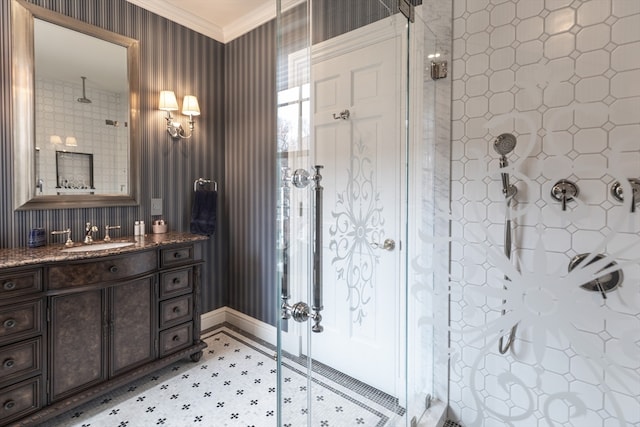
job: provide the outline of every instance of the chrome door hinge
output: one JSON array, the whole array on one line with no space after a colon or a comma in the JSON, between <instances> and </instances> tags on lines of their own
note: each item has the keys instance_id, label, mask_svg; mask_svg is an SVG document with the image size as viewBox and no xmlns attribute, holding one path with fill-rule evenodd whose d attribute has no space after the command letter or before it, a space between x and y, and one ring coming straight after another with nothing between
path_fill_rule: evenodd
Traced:
<instances>
[{"instance_id":1,"label":"chrome door hinge","mask_svg":"<svg viewBox=\"0 0 640 427\"><path fill-rule=\"evenodd\" d=\"M430 70L431 78L434 80L445 78L447 77L448 69L448 64L446 60L441 61L431 61Z\"/></svg>"},{"instance_id":2,"label":"chrome door hinge","mask_svg":"<svg viewBox=\"0 0 640 427\"><path fill-rule=\"evenodd\" d=\"M410 0L399 0L398 5L398 10L412 23L416 22L415 21L415 7L411 2Z\"/></svg>"}]
</instances>

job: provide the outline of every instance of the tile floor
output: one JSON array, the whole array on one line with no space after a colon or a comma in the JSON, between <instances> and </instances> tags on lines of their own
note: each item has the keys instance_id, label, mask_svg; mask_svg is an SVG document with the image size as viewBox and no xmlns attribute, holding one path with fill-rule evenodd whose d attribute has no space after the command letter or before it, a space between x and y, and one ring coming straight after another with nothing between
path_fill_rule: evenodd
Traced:
<instances>
[{"instance_id":1,"label":"tile floor","mask_svg":"<svg viewBox=\"0 0 640 427\"><path fill-rule=\"evenodd\" d=\"M50 427L102 427L177 426L220 426L269 427L277 425L276 402L277 373L273 347L226 325L213 330L202 338L208 345L200 362L194 363L185 359L49 421L44 425ZM282 374L282 427L316 427L393 426L405 413L395 399L324 366L313 366L317 373L310 382L305 375L305 359L288 357L284 359Z\"/></svg>"}]
</instances>

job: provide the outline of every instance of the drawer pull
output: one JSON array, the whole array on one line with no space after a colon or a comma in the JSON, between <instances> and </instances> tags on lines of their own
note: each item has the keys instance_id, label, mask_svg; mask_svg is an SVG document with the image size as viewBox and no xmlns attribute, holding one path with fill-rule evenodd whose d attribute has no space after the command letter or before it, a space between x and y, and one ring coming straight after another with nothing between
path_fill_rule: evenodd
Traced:
<instances>
[{"instance_id":1,"label":"drawer pull","mask_svg":"<svg viewBox=\"0 0 640 427\"><path fill-rule=\"evenodd\" d=\"M175 306L172 311L174 312L172 313L180 313L180 308L177 306Z\"/></svg>"},{"instance_id":2,"label":"drawer pull","mask_svg":"<svg viewBox=\"0 0 640 427\"><path fill-rule=\"evenodd\" d=\"M113 273L117 273L119 270L119 268L118 267L114 265L114 266L109 267L109 272Z\"/></svg>"},{"instance_id":3,"label":"drawer pull","mask_svg":"<svg viewBox=\"0 0 640 427\"><path fill-rule=\"evenodd\" d=\"M179 259L183 257L183 254L180 252L174 252L174 258Z\"/></svg>"},{"instance_id":4,"label":"drawer pull","mask_svg":"<svg viewBox=\"0 0 640 427\"><path fill-rule=\"evenodd\" d=\"M3 363L3 367L6 369L10 369L14 367L15 366L15 362L14 360L9 358L10 359L6 359Z\"/></svg>"},{"instance_id":5,"label":"drawer pull","mask_svg":"<svg viewBox=\"0 0 640 427\"><path fill-rule=\"evenodd\" d=\"M17 325L17 321L14 319L6 319L3 324L6 329L10 329L15 327Z\"/></svg>"},{"instance_id":6,"label":"drawer pull","mask_svg":"<svg viewBox=\"0 0 640 427\"><path fill-rule=\"evenodd\" d=\"M7 291L15 289L16 286L14 282L10 281L6 282L3 285L4 290L8 290Z\"/></svg>"},{"instance_id":7,"label":"drawer pull","mask_svg":"<svg viewBox=\"0 0 640 427\"><path fill-rule=\"evenodd\" d=\"M16 404L15 401L11 400L9 400L4 403L4 409L6 410L10 410L14 408Z\"/></svg>"},{"instance_id":8,"label":"drawer pull","mask_svg":"<svg viewBox=\"0 0 640 427\"><path fill-rule=\"evenodd\" d=\"M177 285L181 283L181 280L177 277L173 279L173 284L176 284Z\"/></svg>"},{"instance_id":9,"label":"drawer pull","mask_svg":"<svg viewBox=\"0 0 640 427\"><path fill-rule=\"evenodd\" d=\"M180 340L180 339L179 335L174 335L172 339L172 341L177 342L181 341Z\"/></svg>"}]
</instances>

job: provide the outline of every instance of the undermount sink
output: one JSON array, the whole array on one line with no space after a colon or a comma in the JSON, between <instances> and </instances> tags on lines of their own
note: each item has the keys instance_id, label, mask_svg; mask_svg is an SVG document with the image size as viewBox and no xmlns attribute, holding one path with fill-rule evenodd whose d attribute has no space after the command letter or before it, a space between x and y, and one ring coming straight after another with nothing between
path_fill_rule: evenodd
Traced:
<instances>
[{"instance_id":1,"label":"undermount sink","mask_svg":"<svg viewBox=\"0 0 640 427\"><path fill-rule=\"evenodd\" d=\"M103 243L87 245L79 246L63 249L62 252L85 252L105 250L115 249L133 245L136 244L133 242L111 242L107 243Z\"/></svg>"}]
</instances>

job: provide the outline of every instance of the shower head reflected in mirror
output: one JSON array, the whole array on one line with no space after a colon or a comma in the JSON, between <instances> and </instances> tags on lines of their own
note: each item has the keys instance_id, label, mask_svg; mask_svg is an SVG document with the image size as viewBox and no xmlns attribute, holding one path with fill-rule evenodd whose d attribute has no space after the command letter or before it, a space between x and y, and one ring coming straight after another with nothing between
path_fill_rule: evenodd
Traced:
<instances>
[{"instance_id":1,"label":"shower head reflected in mirror","mask_svg":"<svg viewBox=\"0 0 640 427\"><path fill-rule=\"evenodd\" d=\"M93 102L92 101L86 97L86 79L88 78L83 76L81 77L82 81L82 97L78 98L76 102L89 104Z\"/></svg>"}]
</instances>

